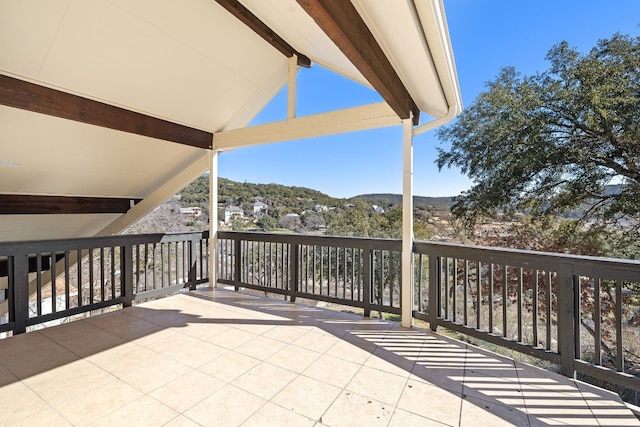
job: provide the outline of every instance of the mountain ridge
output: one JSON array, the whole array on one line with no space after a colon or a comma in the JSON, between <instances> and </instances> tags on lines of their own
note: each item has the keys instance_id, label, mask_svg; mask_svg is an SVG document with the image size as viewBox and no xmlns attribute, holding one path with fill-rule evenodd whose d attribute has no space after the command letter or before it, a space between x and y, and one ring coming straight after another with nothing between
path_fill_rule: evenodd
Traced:
<instances>
[{"instance_id":1,"label":"mountain ridge","mask_svg":"<svg viewBox=\"0 0 640 427\"><path fill-rule=\"evenodd\" d=\"M371 193L369 194L363 194L352 197L351 199L359 198L368 201L368 202L378 204L384 207L392 205L402 204L402 194L388 193ZM414 207L450 208L453 203L453 196L443 196L439 197L421 196L414 195L413 198Z\"/></svg>"}]
</instances>

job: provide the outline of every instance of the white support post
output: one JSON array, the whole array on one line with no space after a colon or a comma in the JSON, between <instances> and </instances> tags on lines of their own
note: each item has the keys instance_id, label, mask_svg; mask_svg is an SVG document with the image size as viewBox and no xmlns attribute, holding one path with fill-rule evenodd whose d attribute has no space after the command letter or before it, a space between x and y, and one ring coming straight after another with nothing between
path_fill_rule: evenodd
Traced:
<instances>
[{"instance_id":1,"label":"white support post","mask_svg":"<svg viewBox=\"0 0 640 427\"><path fill-rule=\"evenodd\" d=\"M288 94L287 115L287 119L293 119L296 117L297 101L297 73L298 69L297 60L297 55L294 54L289 58L288 63Z\"/></svg>"},{"instance_id":2,"label":"white support post","mask_svg":"<svg viewBox=\"0 0 640 427\"><path fill-rule=\"evenodd\" d=\"M401 322L403 327L409 328L413 326L413 319L412 315L413 307L413 236L413 137L412 118L403 120L403 206L401 268L401 285L402 303Z\"/></svg>"},{"instance_id":3,"label":"white support post","mask_svg":"<svg viewBox=\"0 0 640 427\"><path fill-rule=\"evenodd\" d=\"M214 289L216 285L217 275L217 250L218 212L218 151L211 150L209 156L209 162L210 166L209 171L209 288Z\"/></svg>"}]
</instances>

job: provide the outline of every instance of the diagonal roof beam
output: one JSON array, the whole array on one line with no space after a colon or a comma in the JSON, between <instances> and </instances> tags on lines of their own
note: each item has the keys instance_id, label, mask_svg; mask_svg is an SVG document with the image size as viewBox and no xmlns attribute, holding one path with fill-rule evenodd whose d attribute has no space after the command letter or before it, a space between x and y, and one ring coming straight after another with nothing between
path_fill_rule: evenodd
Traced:
<instances>
[{"instance_id":1,"label":"diagonal roof beam","mask_svg":"<svg viewBox=\"0 0 640 427\"><path fill-rule=\"evenodd\" d=\"M134 205L141 201L141 199L127 198L91 197L55 196L0 194L0 215L21 215L44 214L106 214L116 213L121 214L125 213Z\"/></svg>"},{"instance_id":2,"label":"diagonal roof beam","mask_svg":"<svg viewBox=\"0 0 640 427\"><path fill-rule=\"evenodd\" d=\"M402 122L386 102L366 105L295 118L242 128L214 133L214 150L226 150L253 145L316 137L397 125Z\"/></svg>"},{"instance_id":3,"label":"diagonal roof beam","mask_svg":"<svg viewBox=\"0 0 640 427\"><path fill-rule=\"evenodd\" d=\"M53 116L126 132L205 149L211 149L213 134L209 132L193 128L104 103L4 75L0 75L0 105L4 105Z\"/></svg>"},{"instance_id":4,"label":"diagonal roof beam","mask_svg":"<svg viewBox=\"0 0 640 427\"><path fill-rule=\"evenodd\" d=\"M297 65L307 68L311 67L311 62L309 58L297 51L270 28L260 20L244 6L236 0L214 0L220 5L275 48L287 57L297 56Z\"/></svg>"},{"instance_id":5,"label":"diagonal roof beam","mask_svg":"<svg viewBox=\"0 0 640 427\"><path fill-rule=\"evenodd\" d=\"M419 109L390 63L388 59L354 6L347 0L296 0L299 4L314 20L320 27L386 101L401 119L409 119L412 112L414 124L418 124L419 116Z\"/></svg>"}]
</instances>

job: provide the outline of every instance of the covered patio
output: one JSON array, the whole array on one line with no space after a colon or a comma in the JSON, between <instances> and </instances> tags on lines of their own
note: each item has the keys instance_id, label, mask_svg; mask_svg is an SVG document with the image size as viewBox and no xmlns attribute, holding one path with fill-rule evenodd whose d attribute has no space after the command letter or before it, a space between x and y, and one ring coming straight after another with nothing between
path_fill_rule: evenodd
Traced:
<instances>
[{"instance_id":1,"label":"covered patio","mask_svg":"<svg viewBox=\"0 0 640 427\"><path fill-rule=\"evenodd\" d=\"M545 257L530 267L531 253L501 255L506 267L535 268L554 278L562 302L557 319L548 314L546 348L538 338L522 347L522 321L515 345L563 362L567 377L523 365L426 330L411 328L415 315L427 315L433 329L440 325L469 329L466 307L462 325L448 290L460 258L470 249L417 247L413 237L413 137L452 120L463 108L442 0L379 1L291 0L132 1L110 0L7 0L0 7L0 333L13 335L0 341L0 425L216 425L403 426L415 422L422 425L638 425L638 421L616 395L574 380L573 280L581 274L611 273L616 280L635 280L639 266L604 267L586 272L550 269ZM278 237L230 236L218 232L217 165L219 153L251 145L309 138L390 126L402 127L403 239L396 242L349 242L348 249L331 236L318 242L320 268L300 267L310 252L309 236ZM117 235L208 170L210 182L210 230L197 236ZM381 102L299 117L296 107L298 72L313 65L322 67L377 91ZM342 288L342 299L365 310L384 310L400 317L403 324L227 291L221 285L250 288L268 265L270 292L304 298L314 292L316 272L322 301L335 303ZM389 301L375 291L376 255L392 254L400 283L388 283ZM252 119L285 87L288 101L281 121L248 127ZM492 323L481 331L494 341L512 337ZM39 324L82 315L90 311L95 315L42 330ZM637 390L637 378L624 372L622 350L617 365L625 383ZM192 291L136 305L137 300L187 288ZM420 282L428 269L431 297L425 307ZM469 256L477 271L493 260L475 252ZM467 308L469 292L465 285L462 300ZM602 372L597 362L589 373Z\"/></svg>"},{"instance_id":2,"label":"covered patio","mask_svg":"<svg viewBox=\"0 0 640 427\"><path fill-rule=\"evenodd\" d=\"M638 421L616 395L593 386L517 362L426 330L402 328L398 323L368 318L353 314L218 289L192 291L0 341L0 383L4 396L0 404L3 416L0 425L49 426L85 425L248 426L391 426L424 425L463 426L640 425Z\"/></svg>"}]
</instances>

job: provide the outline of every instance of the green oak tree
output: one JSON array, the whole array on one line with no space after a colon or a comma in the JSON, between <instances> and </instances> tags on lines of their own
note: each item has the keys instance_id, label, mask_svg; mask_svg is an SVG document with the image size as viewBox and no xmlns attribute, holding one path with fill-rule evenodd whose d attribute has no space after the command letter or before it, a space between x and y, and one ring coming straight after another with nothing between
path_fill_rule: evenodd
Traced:
<instances>
[{"instance_id":1,"label":"green oak tree","mask_svg":"<svg viewBox=\"0 0 640 427\"><path fill-rule=\"evenodd\" d=\"M456 198L451 212L470 230L480 217L504 213L523 212L539 218L552 215L572 215L581 223L595 222L613 226L627 234L640 230L640 38L617 34L601 41L585 55L563 42L553 47L546 56L551 66L547 71L524 77L513 68L504 68L499 74L453 124L440 129L437 134L439 141L450 144L449 149L439 148L438 167L458 167L474 181L473 187Z\"/></svg>"}]
</instances>

